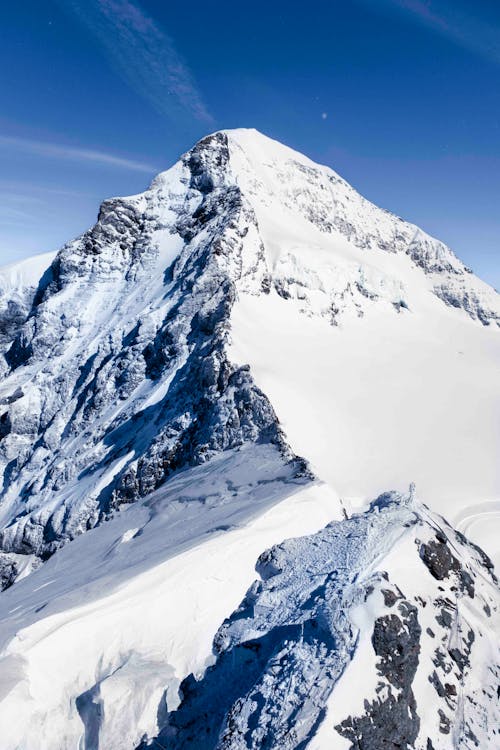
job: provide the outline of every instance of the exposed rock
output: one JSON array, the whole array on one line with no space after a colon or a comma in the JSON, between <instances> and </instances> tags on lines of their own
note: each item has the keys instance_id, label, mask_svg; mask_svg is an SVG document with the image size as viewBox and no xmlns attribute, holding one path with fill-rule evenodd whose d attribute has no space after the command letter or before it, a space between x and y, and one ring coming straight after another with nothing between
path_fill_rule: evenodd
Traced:
<instances>
[{"instance_id":1,"label":"exposed rock","mask_svg":"<svg viewBox=\"0 0 500 750\"><path fill-rule=\"evenodd\" d=\"M223 624L213 640L215 663L201 676L191 675L181 683L179 707L168 712L158 738L145 738L139 749L202 750L303 750L336 710L335 691L344 689L363 709L336 722L333 730L350 741L352 750L406 749L441 747L439 736L453 733L457 747L469 750L475 736L492 736L492 702L482 715L474 709L477 689L465 681L473 642L470 631L457 641L463 610L459 599L453 604L453 624L443 624L436 635L421 626L423 592L435 592L429 608L440 611L436 572L443 573L450 557L440 551L437 569L431 565L421 578L406 581L407 593L391 582L391 575L379 567L384 565L383 550L393 549L396 539L407 544L401 554L416 555L416 534L436 540L448 549L450 530L436 532L428 520L428 511L422 514L412 492L406 498L388 492L375 501L367 512L333 524L310 537L289 540L261 554L256 567L261 578L252 585L239 608ZM376 659L376 690L373 698L364 684L350 683L349 664L355 660L365 628L371 628L371 643ZM454 552L467 560L471 575L484 598L484 567L472 546L454 537ZM436 691L435 724L429 715L427 688L416 688L416 672L421 672ZM450 639L467 658L459 663L450 646ZM372 616L377 598L383 614ZM367 684L374 679L365 667ZM366 623L361 632L356 622ZM447 652L436 645L436 637ZM493 686L493 675L486 679ZM437 559L430 553L431 564Z\"/></svg>"}]
</instances>

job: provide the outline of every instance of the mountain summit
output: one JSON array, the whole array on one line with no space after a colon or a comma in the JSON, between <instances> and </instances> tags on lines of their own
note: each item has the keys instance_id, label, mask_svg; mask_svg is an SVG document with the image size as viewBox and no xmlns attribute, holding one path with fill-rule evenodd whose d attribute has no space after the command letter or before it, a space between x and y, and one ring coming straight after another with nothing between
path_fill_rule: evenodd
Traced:
<instances>
[{"instance_id":1,"label":"mountain summit","mask_svg":"<svg viewBox=\"0 0 500 750\"><path fill-rule=\"evenodd\" d=\"M468 270L445 244L363 198L336 173L253 130L233 130L206 136L140 195L104 201L96 225L53 255L0 270L0 468L3 486L0 508L0 643L7 693L0 703L0 722L5 749L164 747L173 748L423 748L493 746L494 617L498 615L498 592L489 557L460 533L464 530L493 557L500 551L491 519L498 518L498 385L500 307L497 293ZM61 664L53 681L45 671L52 659ZM348 690L367 669L371 683ZM24 717L4 733L12 710ZM403 489L416 480L420 501ZM436 513L446 514L457 532Z\"/></svg>"}]
</instances>

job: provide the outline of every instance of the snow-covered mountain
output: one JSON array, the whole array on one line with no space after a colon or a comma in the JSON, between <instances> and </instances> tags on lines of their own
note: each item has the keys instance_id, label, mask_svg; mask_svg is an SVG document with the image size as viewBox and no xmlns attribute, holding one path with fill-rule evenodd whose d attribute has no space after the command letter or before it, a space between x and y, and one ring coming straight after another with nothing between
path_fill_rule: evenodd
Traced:
<instances>
[{"instance_id":1,"label":"snow-covered mountain","mask_svg":"<svg viewBox=\"0 0 500 750\"><path fill-rule=\"evenodd\" d=\"M472 274L446 246L405 221L370 204L334 172L251 130L221 131L202 140L142 195L104 201L95 227L53 255L9 267L0 272L1 381L0 386L0 464L3 486L0 508L0 570L5 591L0 597L0 726L4 750L46 748L198 747L203 748L446 748L493 747L496 735L494 671L499 660L494 636L500 601L488 557L435 514L440 512L494 557L499 553L498 379L500 307L497 293ZM420 501L404 489L416 480Z\"/></svg>"}]
</instances>

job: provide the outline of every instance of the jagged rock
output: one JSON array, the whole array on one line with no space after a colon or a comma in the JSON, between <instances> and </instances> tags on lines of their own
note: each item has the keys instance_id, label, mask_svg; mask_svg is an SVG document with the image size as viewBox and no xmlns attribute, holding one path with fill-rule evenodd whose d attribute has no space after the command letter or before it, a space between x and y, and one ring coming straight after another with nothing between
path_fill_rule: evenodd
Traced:
<instances>
[{"instance_id":1,"label":"jagged rock","mask_svg":"<svg viewBox=\"0 0 500 750\"><path fill-rule=\"evenodd\" d=\"M428 655L439 652L432 640L436 635L422 629L423 610L420 603L435 593L431 608L435 613L440 607L439 589L435 573L423 556L422 577L404 580L384 557L397 543L401 555L416 555L415 543L421 535L429 537L428 550L437 523L415 499L413 493L405 497L387 492L372 504L368 512L332 524L311 537L288 540L261 555L256 566L260 579L253 584L239 608L223 624L214 638L215 663L199 679L191 675L180 686L181 706L167 714L158 738L141 742L140 748L224 750L305 748L321 728L335 719L337 690L351 691L351 702L363 706L363 712L346 717L331 726L329 737L335 748L334 732L350 741L352 750L374 750L397 747L406 749L440 747L439 734L454 732L456 747L473 748L475 736L492 737L495 706L490 700L480 714L474 709L478 688L465 680L473 658L483 672L488 668L481 651L472 656L474 638L471 629L461 640L455 624L467 616L466 601L455 599L452 610L455 626L443 624L437 635L443 645L458 635L457 648L450 648L438 666ZM481 599L492 597L489 585L484 585L484 574L495 583L473 547L444 524L436 534L446 553L440 553L442 560L450 560L453 549L479 586ZM363 684L350 684L349 665L356 662L360 642L368 631L376 662L376 687L373 699ZM425 675L436 691L435 722L430 714L425 690L416 675ZM405 584L405 592L390 581L394 577ZM364 670L367 683L373 682L367 662ZM472 600L475 595L464 589L464 598ZM447 669L451 659L459 672ZM487 679L492 689L495 678L490 674ZM424 620L433 619L430 610ZM461 710L457 713L459 691Z\"/></svg>"}]
</instances>

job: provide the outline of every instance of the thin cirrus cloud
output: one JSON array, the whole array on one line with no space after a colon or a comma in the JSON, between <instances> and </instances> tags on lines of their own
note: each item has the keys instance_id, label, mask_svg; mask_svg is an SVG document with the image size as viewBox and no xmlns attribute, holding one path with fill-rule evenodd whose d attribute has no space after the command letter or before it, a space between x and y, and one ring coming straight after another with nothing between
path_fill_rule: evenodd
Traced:
<instances>
[{"instance_id":1,"label":"thin cirrus cloud","mask_svg":"<svg viewBox=\"0 0 500 750\"><path fill-rule=\"evenodd\" d=\"M363 0L373 8L394 10L407 13L417 21L452 41L461 47L480 56L487 61L500 65L500 28L498 20L494 21L486 18L480 4L472 3L465 5L458 0L380 0L374 5L373 0Z\"/></svg>"},{"instance_id":2,"label":"thin cirrus cloud","mask_svg":"<svg viewBox=\"0 0 500 750\"><path fill-rule=\"evenodd\" d=\"M189 68L175 49L173 42L163 29L135 3L128 0L59 0L64 10L70 12L92 33L106 53L117 73L139 94L149 101L158 112L171 118L177 118L182 114L207 123L213 123L213 118L207 110Z\"/></svg>"},{"instance_id":3,"label":"thin cirrus cloud","mask_svg":"<svg viewBox=\"0 0 500 750\"><path fill-rule=\"evenodd\" d=\"M150 174L157 171L155 167L149 164L138 161L120 157L101 151L83 148L73 147L42 141L27 139L19 137L0 135L0 147L16 150L44 157L75 161L86 163L95 163L107 166L118 167Z\"/></svg>"}]
</instances>

